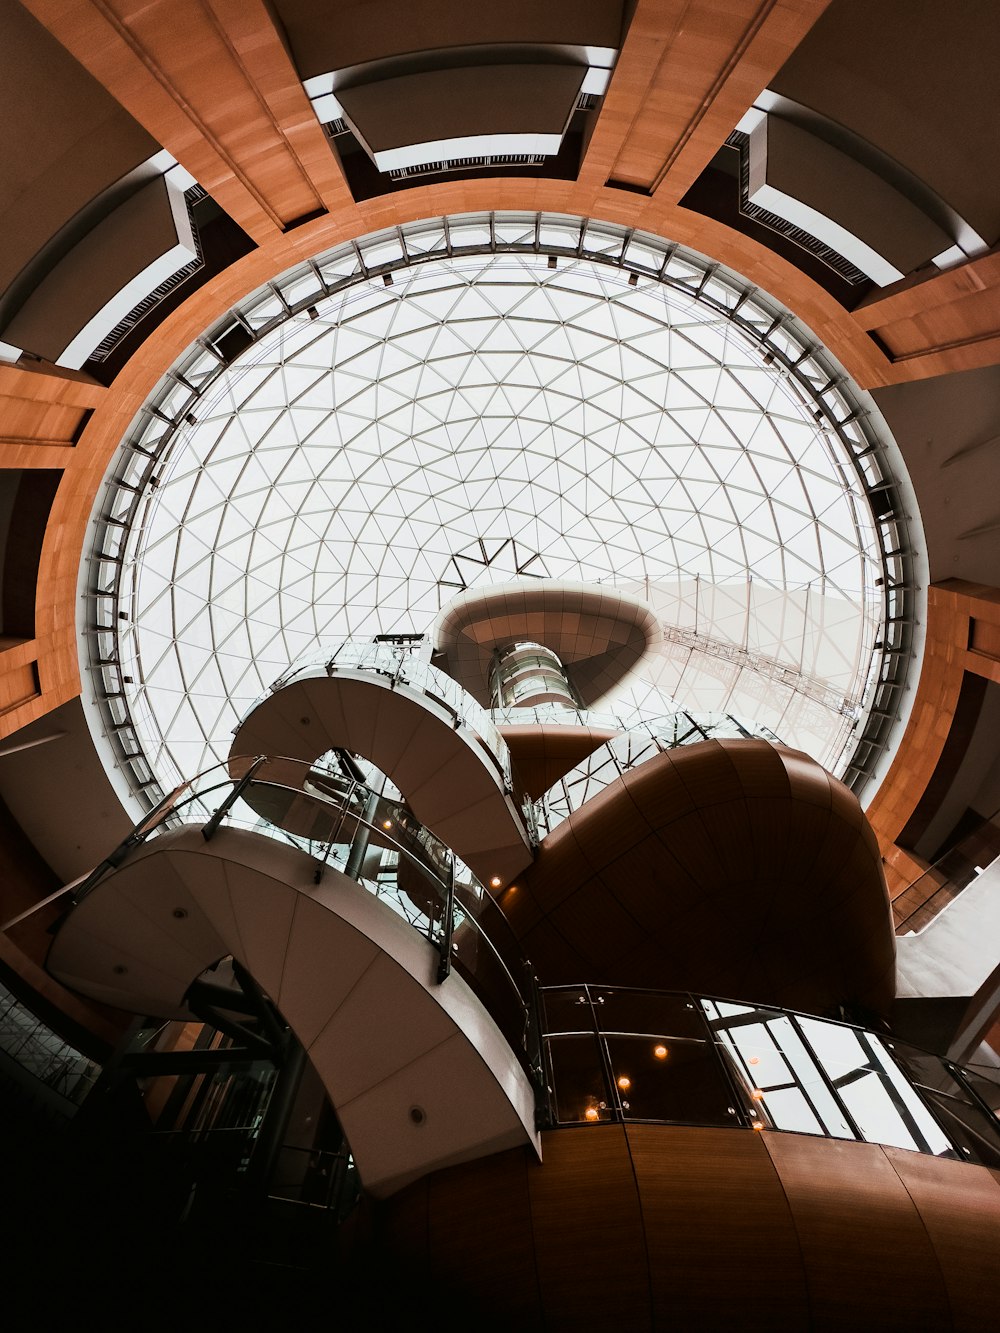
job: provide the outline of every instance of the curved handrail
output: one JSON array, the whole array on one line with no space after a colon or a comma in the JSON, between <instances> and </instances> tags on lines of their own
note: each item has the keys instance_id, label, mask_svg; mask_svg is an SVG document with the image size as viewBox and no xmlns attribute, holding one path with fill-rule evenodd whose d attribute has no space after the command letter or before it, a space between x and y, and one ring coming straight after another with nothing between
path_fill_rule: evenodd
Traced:
<instances>
[{"instance_id":1,"label":"curved handrail","mask_svg":"<svg viewBox=\"0 0 1000 1333\"><path fill-rule=\"evenodd\" d=\"M652 1122L707 1124L802 1133L902 1147L932 1155L1000 1167L1000 1081L923 1050L896 1036L836 1020L781 1008L687 992L583 985L542 988L543 1036L549 1071L551 1123Z\"/></svg>"},{"instance_id":2,"label":"curved handrail","mask_svg":"<svg viewBox=\"0 0 1000 1333\"><path fill-rule=\"evenodd\" d=\"M222 825L241 827L291 846L313 858L317 884L330 865L384 901L430 942L440 955L438 981L444 981L453 965L484 1003L529 1074L538 1078L541 1066L537 1040L537 991L535 979L505 916L480 882L442 841L420 824L399 798L385 796L360 781L294 759L273 756L239 757L204 772L173 790L71 894L74 905L83 901L132 851L157 836L185 826L199 825L207 842Z\"/></svg>"},{"instance_id":3,"label":"curved handrail","mask_svg":"<svg viewBox=\"0 0 1000 1333\"><path fill-rule=\"evenodd\" d=\"M238 731L261 703L279 690L322 669L328 677L344 671L372 672L388 679L392 685L409 685L439 704L479 739L497 766L507 791L513 792L513 775L509 751L488 710L484 708L455 680L405 647L366 639L346 639L339 642L326 644L294 662L244 713L234 731Z\"/></svg>"}]
</instances>

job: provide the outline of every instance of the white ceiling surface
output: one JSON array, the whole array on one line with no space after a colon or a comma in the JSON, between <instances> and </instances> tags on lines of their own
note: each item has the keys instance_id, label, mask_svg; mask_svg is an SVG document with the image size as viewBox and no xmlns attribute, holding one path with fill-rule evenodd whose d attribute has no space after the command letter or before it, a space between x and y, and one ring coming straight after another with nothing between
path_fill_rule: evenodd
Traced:
<instances>
[{"instance_id":1,"label":"white ceiling surface","mask_svg":"<svg viewBox=\"0 0 1000 1333\"><path fill-rule=\"evenodd\" d=\"M183 997L191 981L219 958L231 953L245 965L273 999L310 1056L343 1125L366 1188L381 1197L429 1171L528 1142L537 1145L532 1087L486 1009L458 974L435 985L438 954L431 944L380 900L330 866L317 887L312 857L247 830L222 828L208 844L197 827L177 829L146 844L96 887L68 917L54 942L48 966L64 983L101 1001L144 1014L185 1016ZM409 1112L418 1106L424 1119L416 1124Z\"/></svg>"},{"instance_id":2,"label":"white ceiling surface","mask_svg":"<svg viewBox=\"0 0 1000 1333\"><path fill-rule=\"evenodd\" d=\"M491 557L510 538L531 574L647 590L665 614L682 613L698 580L700 633L762 650L856 698L863 681L877 566L852 471L796 386L723 315L664 285L581 260L547 268L545 256L507 255L434 261L358 286L281 326L248 351L210 391L175 447L129 554L134 622L123 638L124 671L136 678L131 704L147 756L165 786L222 759L238 716L280 672L322 638L428 630L441 603L455 592L453 555L486 551L488 559L461 567L472 583L510 580L509 562ZM757 717L829 765L835 758L842 718L825 718L815 700L776 695L772 675L754 681L722 660L667 650L664 688L689 707L728 707ZM745 625L747 586L752 577L750 625Z\"/></svg>"}]
</instances>

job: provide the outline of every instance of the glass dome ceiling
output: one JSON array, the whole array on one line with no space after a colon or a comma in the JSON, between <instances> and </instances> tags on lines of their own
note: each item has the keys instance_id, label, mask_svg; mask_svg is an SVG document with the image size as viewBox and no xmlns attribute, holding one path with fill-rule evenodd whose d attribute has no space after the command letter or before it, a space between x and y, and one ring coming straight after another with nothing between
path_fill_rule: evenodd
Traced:
<instances>
[{"instance_id":1,"label":"glass dome ceiling","mask_svg":"<svg viewBox=\"0 0 1000 1333\"><path fill-rule=\"evenodd\" d=\"M735 712L764 724L842 774L856 760L876 689L894 681L887 628L908 590L907 549L877 413L791 316L718 266L651 237L572 219L497 215L426 223L342 247L277 279L206 333L158 388L120 448L99 512L87 583L93 602L83 649L118 757L145 800L226 756L233 726L252 700L320 639L426 632L441 604L465 586L525 576L611 583L649 598L665 622L663 657L629 696L661 690L690 709Z\"/></svg>"}]
</instances>

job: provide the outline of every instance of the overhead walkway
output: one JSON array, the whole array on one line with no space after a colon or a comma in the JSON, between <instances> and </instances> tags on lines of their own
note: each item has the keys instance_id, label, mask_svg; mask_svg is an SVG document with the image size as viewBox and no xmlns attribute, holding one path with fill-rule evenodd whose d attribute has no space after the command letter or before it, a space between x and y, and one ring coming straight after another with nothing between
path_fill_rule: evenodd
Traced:
<instances>
[{"instance_id":1,"label":"overhead walkway","mask_svg":"<svg viewBox=\"0 0 1000 1333\"><path fill-rule=\"evenodd\" d=\"M286 755L311 763L338 747L367 758L383 772L402 793L418 820L446 843L484 880L510 881L533 860L531 802L518 788L506 744L488 714L455 681L414 655L395 651L387 644L345 642L316 660L298 665L249 711L237 728L230 753L233 758L259 754Z\"/></svg>"},{"instance_id":2,"label":"overhead walkway","mask_svg":"<svg viewBox=\"0 0 1000 1333\"><path fill-rule=\"evenodd\" d=\"M364 1185L375 1196L385 1196L428 1171L519 1145L536 1145L530 981L489 895L405 809L356 788L340 793L306 792L304 775L286 787L290 761L257 761L235 779L217 769L181 789L80 887L50 950L48 969L65 984L99 1001L146 1015L189 1019L185 996L194 981L230 954L245 967L276 1004L317 1070L349 1141ZM255 806L266 805L297 834L261 818Z\"/></svg>"}]
</instances>

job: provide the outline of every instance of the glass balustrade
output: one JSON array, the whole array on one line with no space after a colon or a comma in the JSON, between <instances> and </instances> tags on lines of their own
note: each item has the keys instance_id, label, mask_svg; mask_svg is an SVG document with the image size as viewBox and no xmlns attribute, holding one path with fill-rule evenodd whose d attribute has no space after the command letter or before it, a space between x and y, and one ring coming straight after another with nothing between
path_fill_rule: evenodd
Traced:
<instances>
[{"instance_id":1,"label":"glass balustrade","mask_svg":"<svg viewBox=\"0 0 1000 1333\"><path fill-rule=\"evenodd\" d=\"M586 986L543 988L543 1026L550 1096L550 1122L558 1125L648 1122L768 1129L882 1144L1000 1168L1000 1123L994 1111L1000 1100L996 1071L972 1072L894 1038L841 1023L774 1008L680 993Z\"/></svg>"},{"instance_id":2,"label":"glass balustrade","mask_svg":"<svg viewBox=\"0 0 1000 1333\"><path fill-rule=\"evenodd\" d=\"M533 978L507 921L495 901L459 858L418 821L398 797L384 795L346 774L330 772L297 760L273 757L234 759L179 786L77 890L73 898L80 903L133 848L184 826L200 827L208 838L221 826L244 829L284 844L311 858L317 883L330 866L356 881L424 936L439 951L441 979L454 967L483 1002L529 1074L540 1068Z\"/></svg>"},{"instance_id":3,"label":"glass balustrade","mask_svg":"<svg viewBox=\"0 0 1000 1333\"><path fill-rule=\"evenodd\" d=\"M510 753L488 710L484 708L457 682L422 658L412 645L357 639L349 639L323 646L294 664L247 710L240 722L241 727L255 710L275 692L295 682L322 674L331 677L344 672L371 672L388 679L395 685L409 686L445 709L452 719L466 728L477 737L500 772L506 789L512 791L513 783Z\"/></svg>"},{"instance_id":4,"label":"glass balustrade","mask_svg":"<svg viewBox=\"0 0 1000 1333\"><path fill-rule=\"evenodd\" d=\"M100 1066L86 1057L52 1030L25 1006L5 987L0 984L0 1053L47 1089L73 1106L83 1101L93 1086L100 1072Z\"/></svg>"},{"instance_id":5,"label":"glass balustrade","mask_svg":"<svg viewBox=\"0 0 1000 1333\"><path fill-rule=\"evenodd\" d=\"M897 935L918 934L994 864L1000 854L1000 811L988 818L984 819L960 838L929 867L927 871L894 897L892 907Z\"/></svg>"},{"instance_id":6,"label":"glass balustrade","mask_svg":"<svg viewBox=\"0 0 1000 1333\"><path fill-rule=\"evenodd\" d=\"M584 804L621 776L664 751L712 739L744 739L758 737L780 744L779 738L766 727L742 721L728 714L696 714L681 711L651 723L645 723L623 732L600 746L554 784L536 803L536 820L539 836L543 838Z\"/></svg>"}]
</instances>

